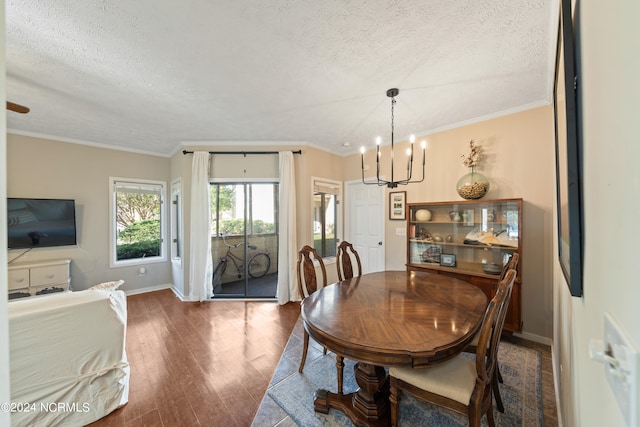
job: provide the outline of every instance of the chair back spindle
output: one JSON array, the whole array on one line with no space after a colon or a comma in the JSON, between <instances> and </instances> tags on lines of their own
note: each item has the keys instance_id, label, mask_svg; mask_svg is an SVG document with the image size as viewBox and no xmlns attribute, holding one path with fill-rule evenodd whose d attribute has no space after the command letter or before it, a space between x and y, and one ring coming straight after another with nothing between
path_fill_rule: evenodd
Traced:
<instances>
[{"instance_id":1,"label":"chair back spindle","mask_svg":"<svg viewBox=\"0 0 640 427\"><path fill-rule=\"evenodd\" d=\"M354 249L352 244L346 241L342 241L338 247L336 257L336 265L339 282L340 281L353 278L354 276L358 277L362 275L362 267L358 252ZM352 259L355 259L357 267L357 274L354 274L353 264Z\"/></svg>"},{"instance_id":2,"label":"chair back spindle","mask_svg":"<svg viewBox=\"0 0 640 427\"><path fill-rule=\"evenodd\" d=\"M325 266L322 259L314 248L306 244L298 253L297 268L297 274L299 291L302 299L303 299L310 295L318 289L318 279L316 273L316 269L314 264L314 260L318 262L320 267L321 277L323 286L327 286L327 275Z\"/></svg>"}]
</instances>

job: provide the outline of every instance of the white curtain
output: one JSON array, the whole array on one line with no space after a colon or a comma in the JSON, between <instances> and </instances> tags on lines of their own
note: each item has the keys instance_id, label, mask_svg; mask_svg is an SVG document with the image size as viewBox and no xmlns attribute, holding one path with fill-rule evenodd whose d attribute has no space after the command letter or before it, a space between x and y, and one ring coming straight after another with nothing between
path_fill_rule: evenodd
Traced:
<instances>
[{"instance_id":1,"label":"white curtain","mask_svg":"<svg viewBox=\"0 0 640 427\"><path fill-rule=\"evenodd\" d=\"M209 152L197 152L193 153L192 172L191 200L190 219L190 251L189 274L190 279L189 294L189 301L202 301L209 300L212 295L212 275L213 271L211 249L211 215L208 173L209 157Z\"/></svg>"},{"instance_id":2,"label":"white curtain","mask_svg":"<svg viewBox=\"0 0 640 427\"><path fill-rule=\"evenodd\" d=\"M297 250L296 243L296 211L295 178L294 160L292 151L281 151L279 155L279 203L280 207L278 220L279 228L278 271L277 298L279 304L284 304L290 301L301 301L298 289L296 271Z\"/></svg>"}]
</instances>

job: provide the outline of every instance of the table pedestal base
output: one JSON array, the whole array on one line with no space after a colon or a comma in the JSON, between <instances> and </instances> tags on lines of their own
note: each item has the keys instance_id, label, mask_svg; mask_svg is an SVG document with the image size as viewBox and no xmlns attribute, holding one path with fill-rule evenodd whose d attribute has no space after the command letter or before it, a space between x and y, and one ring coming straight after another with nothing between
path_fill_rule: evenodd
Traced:
<instances>
[{"instance_id":1,"label":"table pedestal base","mask_svg":"<svg viewBox=\"0 0 640 427\"><path fill-rule=\"evenodd\" d=\"M314 411L327 414L330 408L340 410L346 414L356 426L388 426L390 421L389 406L389 383L387 375L383 367L362 363L356 363L355 370L356 382L360 388L356 392L348 394L338 394L323 390L318 390L314 398Z\"/></svg>"}]
</instances>

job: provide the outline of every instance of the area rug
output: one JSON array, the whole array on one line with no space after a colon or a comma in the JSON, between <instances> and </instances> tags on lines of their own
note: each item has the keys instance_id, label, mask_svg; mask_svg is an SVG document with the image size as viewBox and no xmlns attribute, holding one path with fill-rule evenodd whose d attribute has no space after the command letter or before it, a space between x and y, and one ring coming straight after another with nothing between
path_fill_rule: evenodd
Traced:
<instances>
[{"instance_id":1,"label":"area rug","mask_svg":"<svg viewBox=\"0 0 640 427\"><path fill-rule=\"evenodd\" d=\"M331 409L328 415L316 413L313 409L313 395L318 388L337 392L335 357L331 352L326 355L316 349L315 358L308 359L302 374L291 369L292 361L299 363L300 354L299 337L295 336L295 330L300 330L300 325L296 325L294 331L268 389L266 399L271 399L299 426L353 426L351 422L342 412ZM499 348L499 361L504 383L499 385L506 412L501 413L494 407L496 426L543 426L543 415L541 381L541 356L538 351L503 341ZM403 427L426 426L451 427L468 426L467 418L452 411L434 406L416 399L403 392L401 396L399 425ZM357 389L354 376L354 362L345 359L344 384L344 392L349 393ZM264 424L256 419L254 425ZM487 425L485 416L481 424Z\"/></svg>"}]
</instances>

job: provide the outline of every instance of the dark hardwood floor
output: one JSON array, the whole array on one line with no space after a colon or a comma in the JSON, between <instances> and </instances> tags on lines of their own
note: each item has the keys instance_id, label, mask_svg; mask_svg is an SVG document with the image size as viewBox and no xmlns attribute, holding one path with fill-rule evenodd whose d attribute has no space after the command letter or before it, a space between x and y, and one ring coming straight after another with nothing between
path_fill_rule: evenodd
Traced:
<instances>
[{"instance_id":1,"label":"dark hardwood floor","mask_svg":"<svg viewBox=\"0 0 640 427\"><path fill-rule=\"evenodd\" d=\"M90 426L162 427L203 426L250 426L253 420L296 321L300 313L300 304L292 303L281 306L273 302L219 301L199 303L182 303L170 289L128 297L127 355L131 366L129 403ZM518 342L524 345L532 345L542 352L542 370L545 426L558 426L549 346L527 342Z\"/></svg>"},{"instance_id":2,"label":"dark hardwood floor","mask_svg":"<svg viewBox=\"0 0 640 427\"><path fill-rule=\"evenodd\" d=\"M281 306L274 302L215 301L200 303L182 303L170 289L128 297L127 354L131 368L129 403L90 426L98 426L250 426L300 312L300 303L291 303Z\"/></svg>"}]
</instances>

